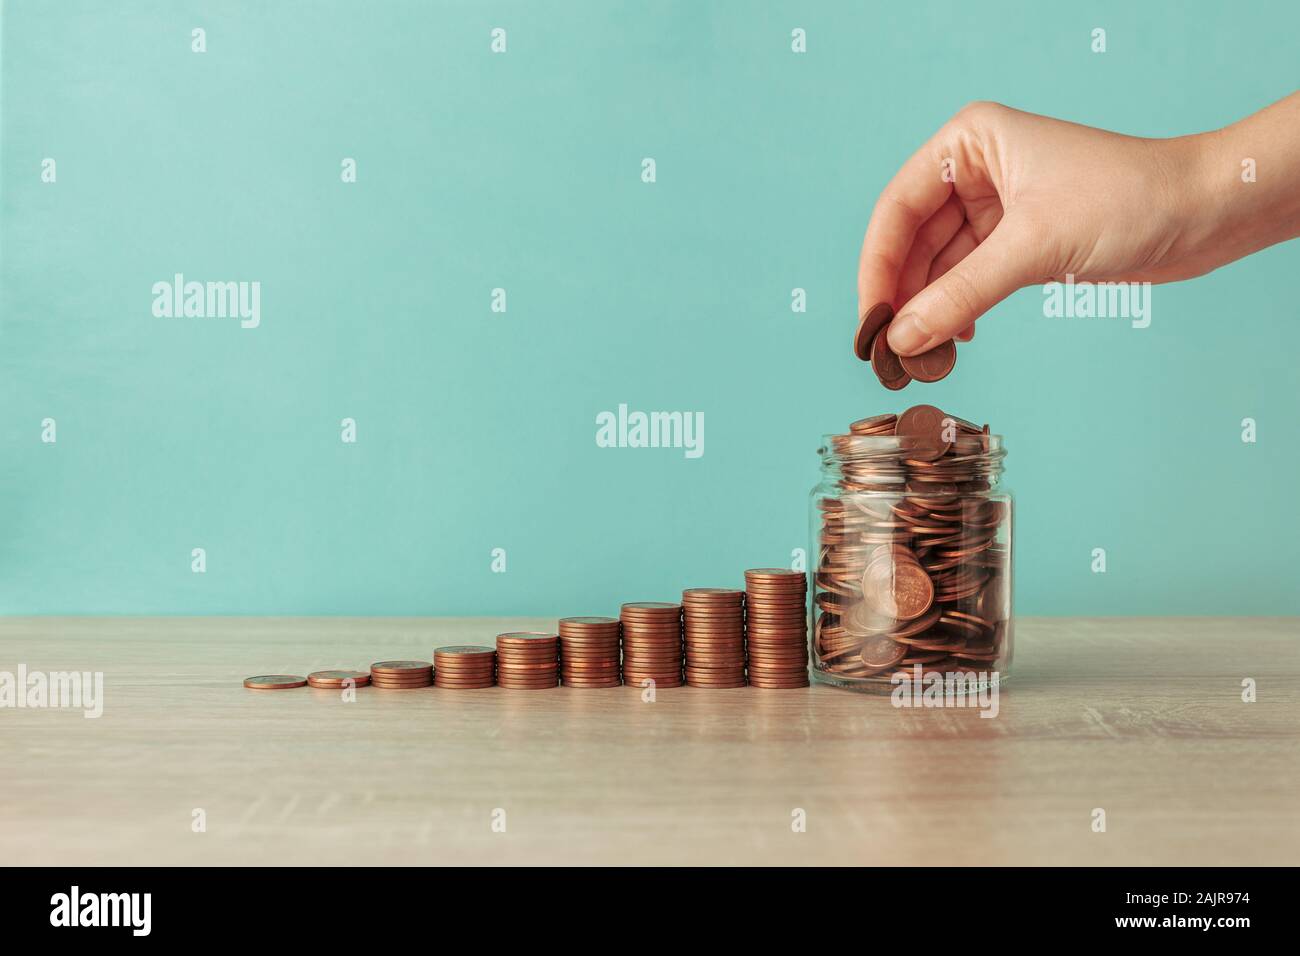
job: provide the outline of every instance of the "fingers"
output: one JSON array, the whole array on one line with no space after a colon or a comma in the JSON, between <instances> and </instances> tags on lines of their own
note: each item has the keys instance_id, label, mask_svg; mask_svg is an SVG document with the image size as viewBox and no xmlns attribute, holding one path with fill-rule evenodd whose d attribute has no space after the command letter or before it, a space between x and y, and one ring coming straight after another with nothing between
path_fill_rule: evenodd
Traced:
<instances>
[{"instance_id":1,"label":"fingers","mask_svg":"<svg viewBox=\"0 0 1300 956\"><path fill-rule=\"evenodd\" d=\"M955 194L950 196L935 214L920 227L915 236L901 271L895 300L903 305L930 281L931 265L935 258L951 241L965 223L965 210L961 201Z\"/></svg>"},{"instance_id":2,"label":"fingers","mask_svg":"<svg viewBox=\"0 0 1300 956\"><path fill-rule=\"evenodd\" d=\"M930 266L925 285L931 284L947 272L955 265L970 254L979 244L978 236L969 222L965 222L951 240L935 257Z\"/></svg>"},{"instance_id":3,"label":"fingers","mask_svg":"<svg viewBox=\"0 0 1300 956\"><path fill-rule=\"evenodd\" d=\"M952 192L952 183L944 180L928 144L907 161L887 186L876 203L864 240L859 267L859 313L879 302L895 303L900 277L917 232L945 204Z\"/></svg>"},{"instance_id":4,"label":"fingers","mask_svg":"<svg viewBox=\"0 0 1300 956\"><path fill-rule=\"evenodd\" d=\"M979 316L1013 292L1032 281L1038 270L1033 264L1036 253L1032 240L1017 222L1004 218L989 236L907 303L889 326L888 343L899 355L915 355L930 349L971 326Z\"/></svg>"}]
</instances>

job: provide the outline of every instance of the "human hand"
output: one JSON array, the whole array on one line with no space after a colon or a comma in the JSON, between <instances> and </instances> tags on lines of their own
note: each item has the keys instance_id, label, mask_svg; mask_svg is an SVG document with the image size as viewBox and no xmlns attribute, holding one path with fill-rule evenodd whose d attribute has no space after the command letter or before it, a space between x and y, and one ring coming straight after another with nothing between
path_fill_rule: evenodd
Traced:
<instances>
[{"instance_id":1,"label":"human hand","mask_svg":"<svg viewBox=\"0 0 1300 956\"><path fill-rule=\"evenodd\" d=\"M1300 232L1300 94L1295 94L1240 123L1217 132L1164 140L1131 137L1027 113L992 103L974 103L960 111L905 163L880 196L868 226L859 264L859 316L879 302L891 303L898 313L888 328L888 344L900 355L917 355L953 337L970 340L976 318L1020 287L1055 280L1164 282L1190 278ZM1241 157L1264 155L1276 161L1272 185L1242 182Z\"/></svg>"}]
</instances>

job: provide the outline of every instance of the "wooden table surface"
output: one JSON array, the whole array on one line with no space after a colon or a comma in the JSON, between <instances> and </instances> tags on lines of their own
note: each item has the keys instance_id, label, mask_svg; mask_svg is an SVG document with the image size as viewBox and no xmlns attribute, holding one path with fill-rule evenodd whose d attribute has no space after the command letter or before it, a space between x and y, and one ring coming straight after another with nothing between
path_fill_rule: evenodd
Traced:
<instances>
[{"instance_id":1,"label":"wooden table surface","mask_svg":"<svg viewBox=\"0 0 1300 956\"><path fill-rule=\"evenodd\" d=\"M92 720L71 709L0 708L0 859L11 864L1117 864L1300 864L1300 619L1024 619L1018 623L1016 660L993 720L972 709L897 710L889 700L826 687L782 691L665 689L644 703L639 689L453 692L358 689L353 703L320 689L262 692L242 688L245 675L364 666L384 658L425 658L441 644L488 643L501 630L554 628L552 619L117 619L0 618L0 671L103 671L104 715ZM1244 678L1256 681L1258 701L1242 702ZM1096 808L1105 810L1106 832L1092 830ZM206 832L194 832L195 810L203 810ZM806 831L794 832L796 810L806 814Z\"/></svg>"}]
</instances>

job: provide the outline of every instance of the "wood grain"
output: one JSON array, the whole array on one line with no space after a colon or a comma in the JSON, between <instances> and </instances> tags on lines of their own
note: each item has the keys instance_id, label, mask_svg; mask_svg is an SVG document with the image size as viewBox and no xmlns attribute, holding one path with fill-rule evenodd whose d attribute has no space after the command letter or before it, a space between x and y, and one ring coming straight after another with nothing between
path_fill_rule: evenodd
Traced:
<instances>
[{"instance_id":1,"label":"wood grain","mask_svg":"<svg viewBox=\"0 0 1300 956\"><path fill-rule=\"evenodd\" d=\"M973 710L899 710L886 699L822 687L793 691L669 689L644 703L638 689L521 691L358 691L352 704L327 691L256 692L240 686L250 674L365 666L375 659L430 656L437 644L488 643L498 631L554 627L542 619L0 619L0 669L104 671L104 716L88 720L75 710L0 709L0 858L11 864L545 864L549 863L706 864L1300 864L1300 619L1026 619L1018 623L1016 660L995 720ZM1242 702L1242 679L1257 681L1258 702ZM1093 808L1107 812L1106 833L1091 831ZM206 833L190 829L195 808L206 811ZM796 808L807 812L807 832L791 831ZM506 833L491 829L496 809L505 810Z\"/></svg>"}]
</instances>

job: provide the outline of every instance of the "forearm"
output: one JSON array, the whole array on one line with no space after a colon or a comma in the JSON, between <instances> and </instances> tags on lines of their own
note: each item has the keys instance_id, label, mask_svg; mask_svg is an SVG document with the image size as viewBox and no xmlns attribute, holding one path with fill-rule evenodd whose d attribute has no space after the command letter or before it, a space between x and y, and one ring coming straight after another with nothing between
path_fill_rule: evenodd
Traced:
<instances>
[{"instance_id":1,"label":"forearm","mask_svg":"<svg viewBox=\"0 0 1300 956\"><path fill-rule=\"evenodd\" d=\"M1226 128L1187 139L1194 145L1204 205L1205 255L1214 260L1210 268L1239 259L1260 249L1300 236L1300 91Z\"/></svg>"}]
</instances>

